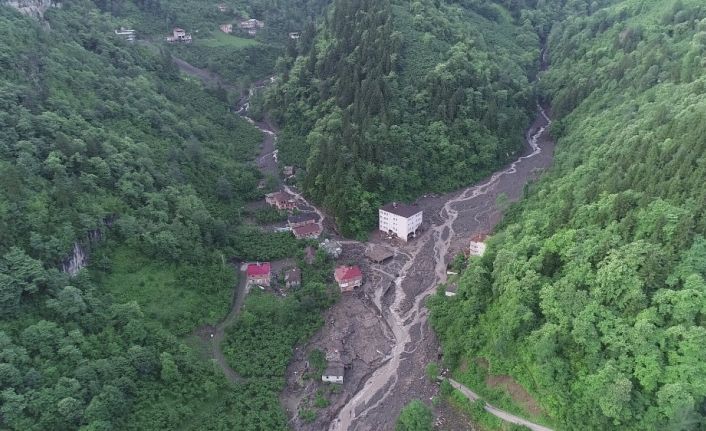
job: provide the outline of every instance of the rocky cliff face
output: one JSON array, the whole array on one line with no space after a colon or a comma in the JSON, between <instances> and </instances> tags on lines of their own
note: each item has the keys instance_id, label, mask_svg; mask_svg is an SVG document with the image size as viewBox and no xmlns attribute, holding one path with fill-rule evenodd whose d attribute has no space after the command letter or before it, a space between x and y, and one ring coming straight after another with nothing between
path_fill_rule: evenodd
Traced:
<instances>
[{"instance_id":1,"label":"rocky cliff face","mask_svg":"<svg viewBox=\"0 0 706 431\"><path fill-rule=\"evenodd\" d=\"M61 6L61 2L57 0L0 0L0 4L6 4L16 9L23 14L39 19L43 19L45 13L49 8Z\"/></svg>"}]
</instances>

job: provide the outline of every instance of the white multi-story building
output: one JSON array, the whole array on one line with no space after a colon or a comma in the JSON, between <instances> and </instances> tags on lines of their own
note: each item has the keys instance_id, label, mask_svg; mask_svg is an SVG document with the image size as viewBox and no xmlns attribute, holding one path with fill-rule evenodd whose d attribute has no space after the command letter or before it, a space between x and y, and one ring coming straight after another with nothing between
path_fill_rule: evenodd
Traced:
<instances>
[{"instance_id":1,"label":"white multi-story building","mask_svg":"<svg viewBox=\"0 0 706 431\"><path fill-rule=\"evenodd\" d=\"M483 256L486 249L486 245L487 235L483 234L475 234L471 239L469 249L469 254L472 256Z\"/></svg>"},{"instance_id":2,"label":"white multi-story building","mask_svg":"<svg viewBox=\"0 0 706 431\"><path fill-rule=\"evenodd\" d=\"M384 206L379 209L379 230L388 234L394 234L404 241L408 241L410 235L414 237L422 223L423 217L423 210L417 206L398 203L393 202Z\"/></svg>"}]
</instances>

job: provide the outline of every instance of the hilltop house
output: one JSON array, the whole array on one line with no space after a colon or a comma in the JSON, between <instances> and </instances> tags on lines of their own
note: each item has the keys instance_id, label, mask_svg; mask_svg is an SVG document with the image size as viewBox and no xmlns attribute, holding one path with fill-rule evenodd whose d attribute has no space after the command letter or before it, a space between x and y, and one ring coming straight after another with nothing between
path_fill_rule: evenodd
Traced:
<instances>
[{"instance_id":1,"label":"hilltop house","mask_svg":"<svg viewBox=\"0 0 706 431\"><path fill-rule=\"evenodd\" d=\"M487 239L487 235L483 234L476 234L470 239L469 254L471 256L482 256L487 248L485 243Z\"/></svg>"},{"instance_id":2,"label":"hilltop house","mask_svg":"<svg viewBox=\"0 0 706 431\"><path fill-rule=\"evenodd\" d=\"M272 193L266 195L266 202L271 205L281 210L293 210L296 206L296 202L293 196L283 191L280 191Z\"/></svg>"},{"instance_id":3,"label":"hilltop house","mask_svg":"<svg viewBox=\"0 0 706 431\"><path fill-rule=\"evenodd\" d=\"M243 30L247 31L248 34L252 36L256 35L258 29L264 29L265 23L256 19L249 19L239 23L239 28Z\"/></svg>"},{"instance_id":4,"label":"hilltop house","mask_svg":"<svg viewBox=\"0 0 706 431\"><path fill-rule=\"evenodd\" d=\"M335 269L334 277L342 292L349 292L362 285L363 277L361 270L358 266L340 266Z\"/></svg>"},{"instance_id":5,"label":"hilltop house","mask_svg":"<svg viewBox=\"0 0 706 431\"><path fill-rule=\"evenodd\" d=\"M166 37L167 42L174 43L192 43L192 36L183 29L179 28L174 28L171 36Z\"/></svg>"},{"instance_id":6,"label":"hilltop house","mask_svg":"<svg viewBox=\"0 0 706 431\"><path fill-rule=\"evenodd\" d=\"M299 39L301 35L300 32L290 32L289 34L289 38L295 40Z\"/></svg>"},{"instance_id":7,"label":"hilltop house","mask_svg":"<svg viewBox=\"0 0 706 431\"><path fill-rule=\"evenodd\" d=\"M248 286L255 285L266 287L269 287L271 283L271 264L268 262L249 263L246 271L247 283Z\"/></svg>"},{"instance_id":8,"label":"hilltop house","mask_svg":"<svg viewBox=\"0 0 706 431\"><path fill-rule=\"evenodd\" d=\"M394 235L406 242L410 236L414 237L422 223L423 217L423 210L415 205L408 205L394 202L384 206L379 209L379 230L387 234Z\"/></svg>"},{"instance_id":9,"label":"hilltop house","mask_svg":"<svg viewBox=\"0 0 706 431\"><path fill-rule=\"evenodd\" d=\"M136 40L136 31L133 29L129 29L122 27L118 30L115 30L115 34L121 37L130 42L132 42Z\"/></svg>"},{"instance_id":10,"label":"hilltop house","mask_svg":"<svg viewBox=\"0 0 706 431\"><path fill-rule=\"evenodd\" d=\"M302 226L292 228L292 232L297 239L316 239L321 235L322 231L322 227L317 224L307 224Z\"/></svg>"},{"instance_id":11,"label":"hilltop house","mask_svg":"<svg viewBox=\"0 0 706 431\"><path fill-rule=\"evenodd\" d=\"M285 284L286 288L295 288L301 286L301 270L296 267L290 269L286 271L284 276Z\"/></svg>"},{"instance_id":12,"label":"hilltop house","mask_svg":"<svg viewBox=\"0 0 706 431\"><path fill-rule=\"evenodd\" d=\"M220 30L224 33L229 34L233 32L233 25L231 24L223 24L219 26Z\"/></svg>"},{"instance_id":13,"label":"hilltop house","mask_svg":"<svg viewBox=\"0 0 706 431\"><path fill-rule=\"evenodd\" d=\"M222 3L218 5L217 6L218 10L222 13L223 13L227 12L228 8L226 4Z\"/></svg>"}]
</instances>

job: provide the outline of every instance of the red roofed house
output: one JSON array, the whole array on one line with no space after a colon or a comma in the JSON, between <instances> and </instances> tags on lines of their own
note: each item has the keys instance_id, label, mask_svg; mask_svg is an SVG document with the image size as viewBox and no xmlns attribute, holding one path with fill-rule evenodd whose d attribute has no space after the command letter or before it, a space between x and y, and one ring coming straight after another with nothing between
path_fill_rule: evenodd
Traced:
<instances>
[{"instance_id":1,"label":"red roofed house","mask_svg":"<svg viewBox=\"0 0 706 431\"><path fill-rule=\"evenodd\" d=\"M266 201L267 203L276 207L281 210L290 210L296 208L296 202L293 196L283 191L280 191L272 193L266 195Z\"/></svg>"},{"instance_id":2,"label":"red roofed house","mask_svg":"<svg viewBox=\"0 0 706 431\"><path fill-rule=\"evenodd\" d=\"M336 268L334 275L336 281L341 289L342 292L349 292L362 285L363 276L359 266L340 266Z\"/></svg>"},{"instance_id":3,"label":"red roofed house","mask_svg":"<svg viewBox=\"0 0 706 431\"><path fill-rule=\"evenodd\" d=\"M271 277L271 266L269 262L259 262L248 264L246 273L247 277L247 285L257 285L266 287L270 287Z\"/></svg>"},{"instance_id":4,"label":"red roofed house","mask_svg":"<svg viewBox=\"0 0 706 431\"><path fill-rule=\"evenodd\" d=\"M293 228L292 231L294 235L297 239L315 239L319 237L322 232L322 228L317 224L310 224L302 226Z\"/></svg>"},{"instance_id":5,"label":"red roofed house","mask_svg":"<svg viewBox=\"0 0 706 431\"><path fill-rule=\"evenodd\" d=\"M488 236L484 234L476 234L471 238L469 250L469 254L472 256L481 256L485 253L486 246L485 242Z\"/></svg>"}]
</instances>

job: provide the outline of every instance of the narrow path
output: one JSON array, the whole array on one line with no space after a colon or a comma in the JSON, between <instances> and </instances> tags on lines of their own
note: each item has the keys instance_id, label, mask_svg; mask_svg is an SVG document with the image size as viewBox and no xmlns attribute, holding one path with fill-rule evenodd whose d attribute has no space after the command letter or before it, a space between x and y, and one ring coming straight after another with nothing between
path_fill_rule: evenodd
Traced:
<instances>
[{"instance_id":1,"label":"narrow path","mask_svg":"<svg viewBox=\"0 0 706 431\"><path fill-rule=\"evenodd\" d=\"M210 347L210 356L221 369L228 380L233 383L242 382L243 378L234 370L230 366L222 350L222 344L224 340L226 330L235 323L245 301L248 291L246 278L238 263L234 269L239 274L238 282L233 291L229 313L215 326L205 325L195 330L194 334ZM271 81L271 77L255 83L247 96L242 97L239 103L239 108L236 113L261 130L264 135L261 153L257 160L258 166L263 172L276 175L277 171L274 127L266 120L258 123L246 116L250 98L254 93L254 88L259 88ZM205 85L218 85L229 90L236 90L233 86L224 81L219 75L192 65L180 58L172 57L174 62L182 72L201 79Z\"/></svg>"},{"instance_id":2,"label":"narrow path","mask_svg":"<svg viewBox=\"0 0 706 431\"><path fill-rule=\"evenodd\" d=\"M230 367L221 347L227 329L234 324L241 310L247 295L247 281L239 267L234 268L240 275L237 286L234 288L229 312L216 326L208 325L202 326L196 330L194 334L210 347L210 356L221 369L229 381L233 383L242 382L243 378L237 374L237 372Z\"/></svg>"},{"instance_id":3,"label":"narrow path","mask_svg":"<svg viewBox=\"0 0 706 431\"><path fill-rule=\"evenodd\" d=\"M489 413L499 418L504 421L515 424L524 426L533 431L554 431L550 428L536 424L497 408L487 403L486 403L484 408ZM480 399L479 395L472 391L467 387L460 383L452 379L448 379L449 383L456 389L458 390L471 401L476 401Z\"/></svg>"}]
</instances>

